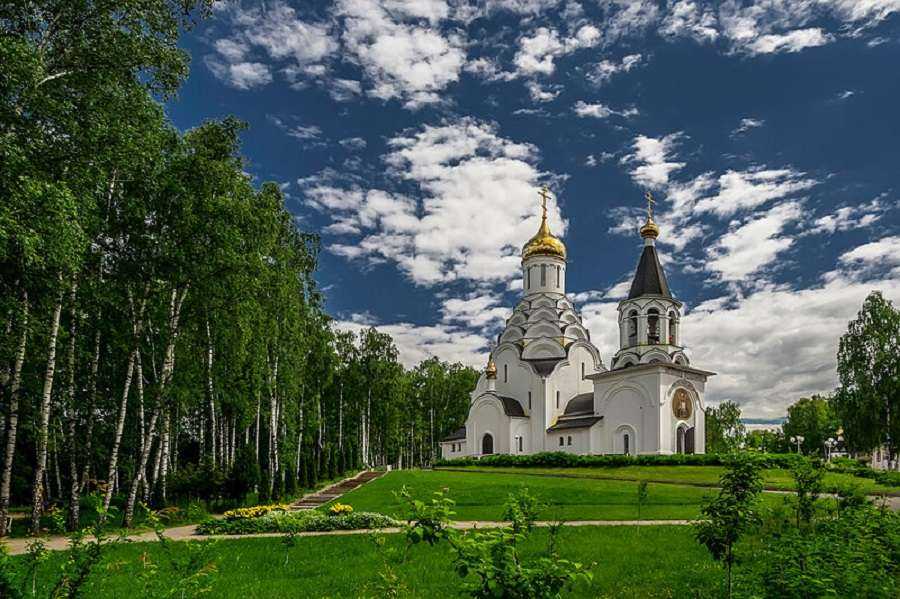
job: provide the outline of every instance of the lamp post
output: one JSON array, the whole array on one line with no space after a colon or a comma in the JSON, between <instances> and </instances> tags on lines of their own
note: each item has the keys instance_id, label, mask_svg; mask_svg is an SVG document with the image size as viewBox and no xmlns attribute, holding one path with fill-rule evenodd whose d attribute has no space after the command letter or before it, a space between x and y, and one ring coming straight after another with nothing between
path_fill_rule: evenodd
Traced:
<instances>
[{"instance_id":1,"label":"lamp post","mask_svg":"<svg viewBox=\"0 0 900 599\"><path fill-rule=\"evenodd\" d=\"M825 443L826 449L826 453L827 461L829 462L831 461L832 453L838 442L833 438L828 438Z\"/></svg>"},{"instance_id":2,"label":"lamp post","mask_svg":"<svg viewBox=\"0 0 900 599\"><path fill-rule=\"evenodd\" d=\"M801 453L801 449L800 447L803 441L804 441L804 437L801 435L791 436L791 442L796 444L797 448L797 453L799 454Z\"/></svg>"}]
</instances>

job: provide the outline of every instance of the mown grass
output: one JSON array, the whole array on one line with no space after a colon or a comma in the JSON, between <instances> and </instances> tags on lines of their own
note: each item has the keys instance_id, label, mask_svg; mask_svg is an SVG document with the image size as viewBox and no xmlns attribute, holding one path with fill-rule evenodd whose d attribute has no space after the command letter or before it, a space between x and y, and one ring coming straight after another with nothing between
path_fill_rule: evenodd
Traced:
<instances>
[{"instance_id":1,"label":"mown grass","mask_svg":"<svg viewBox=\"0 0 900 599\"><path fill-rule=\"evenodd\" d=\"M377 583L384 568L382 556L398 553L405 541L401 534L386 535L381 555L370 537L364 535L297 538L292 548L278 539L258 538L216 542L211 551L217 569L211 580L210 597L249 599L267 597L384 597ZM612 526L562 528L557 543L561 557L582 563L594 574L593 582L580 584L568 597L719 597L721 570L694 539L690 526L642 527ZM164 596L175 575L156 542L114 546L90 576L84 595L94 598ZM414 597L460 597L462 582L453 569L452 555L446 543L433 547L422 545L411 548L407 561L389 560L404 588ZM524 545L524 555L532 557L546 552L548 531L537 529ZM38 571L39 585L49 585L58 569L62 554L54 554ZM141 573L151 563L159 569L144 588ZM171 544L172 551L185 554L188 542Z\"/></svg>"},{"instance_id":2,"label":"mown grass","mask_svg":"<svg viewBox=\"0 0 900 599\"><path fill-rule=\"evenodd\" d=\"M642 480L673 483L715 486L726 468L722 466L629 466L600 468L592 467L558 468L536 467L523 468L482 466L468 466L465 471L490 473L504 472L534 474L548 474L610 480ZM823 480L824 489L831 491L848 486L858 487L860 491L869 494L896 494L900 489L879 484L871 479L859 477L848 474L828 472ZM785 469L766 469L761 472L765 487L769 489L789 491L795 490L795 485L790 471Z\"/></svg>"},{"instance_id":3,"label":"mown grass","mask_svg":"<svg viewBox=\"0 0 900 599\"><path fill-rule=\"evenodd\" d=\"M408 510L394 495L405 486L415 498L427 499L436 491L447 489L448 496L455 500L456 520L502 520L504 504L510 494L525 488L544 505L538 517L545 520L630 520L638 518L637 483L632 481L551 477L517 469L514 474L478 472L468 470L463 472L418 470L394 471L341 497L340 502L352 505L356 510L372 511L403 518ZM648 498L641 511L640 517L645 520L692 519L698 517L700 502L706 496L715 493L715 489L669 484L648 484ZM765 502L776 498L764 497Z\"/></svg>"}]
</instances>

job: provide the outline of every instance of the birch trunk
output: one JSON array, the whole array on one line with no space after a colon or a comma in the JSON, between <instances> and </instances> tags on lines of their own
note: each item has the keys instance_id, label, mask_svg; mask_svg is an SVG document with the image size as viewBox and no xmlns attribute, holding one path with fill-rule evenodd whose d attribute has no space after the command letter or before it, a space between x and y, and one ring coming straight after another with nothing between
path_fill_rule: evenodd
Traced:
<instances>
[{"instance_id":1,"label":"birch trunk","mask_svg":"<svg viewBox=\"0 0 900 599\"><path fill-rule=\"evenodd\" d=\"M10 398L2 478L0 482L0 537L7 535L7 517L9 506L12 469L14 458L17 433L21 376L26 350L29 319L29 306L27 292L23 294L21 322L21 331L15 357L10 387Z\"/></svg>"},{"instance_id":2,"label":"birch trunk","mask_svg":"<svg viewBox=\"0 0 900 599\"><path fill-rule=\"evenodd\" d=\"M274 360L270 360L270 379L269 383L270 399L269 447L269 496L271 499L274 489L275 478L278 467L278 449L277 445L278 425L278 400L277 395L278 357L276 356Z\"/></svg>"},{"instance_id":3,"label":"birch trunk","mask_svg":"<svg viewBox=\"0 0 900 599\"><path fill-rule=\"evenodd\" d=\"M31 523L32 532L36 535L40 533L40 519L44 494L44 476L47 459L51 401L56 363L56 351L63 297L61 289L55 301L48 344L48 359L44 376L42 397L40 407L37 441L37 455L33 487Z\"/></svg>"},{"instance_id":4,"label":"birch trunk","mask_svg":"<svg viewBox=\"0 0 900 599\"><path fill-rule=\"evenodd\" d=\"M144 448L140 455L135 477L131 486L128 497L124 519L124 527L130 528L133 522L134 508L138 490L142 483L145 484L145 473L152 443L152 438L155 431L157 421L159 417L160 410L158 406L154 411L147 429L146 436L144 440Z\"/></svg>"},{"instance_id":5,"label":"birch trunk","mask_svg":"<svg viewBox=\"0 0 900 599\"><path fill-rule=\"evenodd\" d=\"M162 368L157 386L155 408L144 441L144 446L135 478L130 488L125 514L125 527L131 527L133 519L134 506L139 485L144 481L145 471L149 457L150 442L162 409L164 409L169 384L172 378L175 364L175 349L179 331L179 325L180 311L187 293L187 287L179 293L177 289L173 289L170 298L168 324L169 337L167 341Z\"/></svg>"},{"instance_id":6,"label":"birch trunk","mask_svg":"<svg viewBox=\"0 0 900 599\"><path fill-rule=\"evenodd\" d=\"M217 436L216 417L214 397L213 376L213 347L211 337L209 321L207 317L205 324L207 345L206 358L206 391L208 404L210 425L209 429L210 447L210 454L213 468L216 468L217 458ZM207 448L203 447L204 452Z\"/></svg>"},{"instance_id":7,"label":"birch trunk","mask_svg":"<svg viewBox=\"0 0 900 599\"><path fill-rule=\"evenodd\" d=\"M101 337L99 329L95 334L94 343L94 351L92 359L90 380L88 394L87 425L85 433L85 442L83 456L84 462L81 477L81 491L84 492L90 479L91 473L93 428L94 422L94 412L96 404L97 386L101 344Z\"/></svg>"},{"instance_id":8,"label":"birch trunk","mask_svg":"<svg viewBox=\"0 0 900 599\"><path fill-rule=\"evenodd\" d=\"M67 362L67 441L69 481L69 509L67 526L69 530L77 530L80 523L80 486L77 459L76 432L78 419L75 396L76 375L75 371L76 363L77 310L76 302L77 296L77 285L73 284L70 294L70 309L69 338Z\"/></svg>"},{"instance_id":9,"label":"birch trunk","mask_svg":"<svg viewBox=\"0 0 900 599\"><path fill-rule=\"evenodd\" d=\"M162 426L162 437L161 441L162 449L161 453L162 457L160 468L158 483L159 496L161 505L165 506L167 499L166 488L170 449L171 448L170 437L170 420L169 413L166 411Z\"/></svg>"}]
</instances>

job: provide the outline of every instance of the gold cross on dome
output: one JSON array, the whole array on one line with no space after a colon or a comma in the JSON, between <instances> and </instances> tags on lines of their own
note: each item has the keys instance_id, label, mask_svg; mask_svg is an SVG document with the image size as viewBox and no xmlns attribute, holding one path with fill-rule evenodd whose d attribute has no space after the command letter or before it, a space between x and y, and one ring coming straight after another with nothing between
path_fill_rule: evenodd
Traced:
<instances>
[{"instance_id":1,"label":"gold cross on dome","mask_svg":"<svg viewBox=\"0 0 900 599\"><path fill-rule=\"evenodd\" d=\"M551 195L548 186L543 186L538 192L542 199L542 208L545 217L547 213L547 201Z\"/></svg>"},{"instance_id":2,"label":"gold cross on dome","mask_svg":"<svg viewBox=\"0 0 900 599\"><path fill-rule=\"evenodd\" d=\"M651 192L647 191L645 194L645 198L647 201L647 212L648 220L652 220L653 212L653 206L656 202Z\"/></svg>"}]
</instances>

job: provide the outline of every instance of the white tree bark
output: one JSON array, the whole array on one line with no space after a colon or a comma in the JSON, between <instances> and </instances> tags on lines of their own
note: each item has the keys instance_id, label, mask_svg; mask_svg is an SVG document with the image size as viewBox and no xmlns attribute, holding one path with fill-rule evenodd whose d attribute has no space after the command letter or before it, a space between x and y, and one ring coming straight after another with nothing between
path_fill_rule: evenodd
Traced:
<instances>
[{"instance_id":1,"label":"white tree bark","mask_svg":"<svg viewBox=\"0 0 900 599\"><path fill-rule=\"evenodd\" d=\"M44 376L43 387L39 416L39 423L37 439L37 456L33 482L31 526L34 535L40 533L40 520L44 495L44 476L47 461L51 400L56 364L56 350L62 307L63 293L61 289L55 301L52 318L48 343L47 364Z\"/></svg>"},{"instance_id":2,"label":"white tree bark","mask_svg":"<svg viewBox=\"0 0 900 599\"><path fill-rule=\"evenodd\" d=\"M16 351L10 386L10 399L8 420L6 430L6 443L2 475L2 481L0 481L0 537L7 535L7 517L9 505L12 471L17 433L19 405L19 397L21 386L21 376L26 350L29 322L29 306L27 293L23 293L20 323L21 330Z\"/></svg>"}]
</instances>

